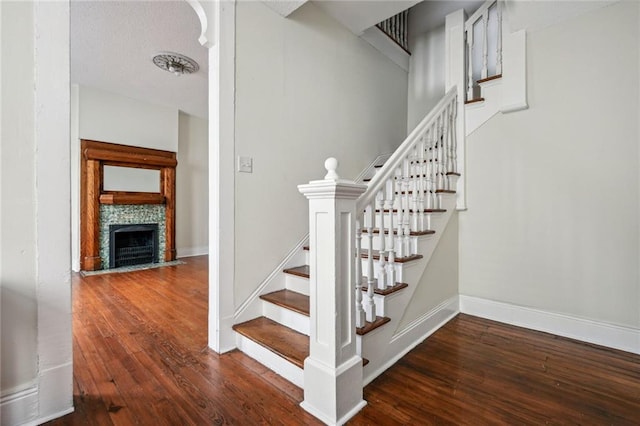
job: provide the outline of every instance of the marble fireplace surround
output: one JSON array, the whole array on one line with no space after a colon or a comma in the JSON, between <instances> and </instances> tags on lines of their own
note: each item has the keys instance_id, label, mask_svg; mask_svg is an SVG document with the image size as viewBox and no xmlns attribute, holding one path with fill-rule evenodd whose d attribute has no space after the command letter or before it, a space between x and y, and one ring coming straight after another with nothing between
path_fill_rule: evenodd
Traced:
<instances>
[{"instance_id":1,"label":"marble fireplace surround","mask_svg":"<svg viewBox=\"0 0 640 426\"><path fill-rule=\"evenodd\" d=\"M109 267L108 261L104 262L104 232L100 232L106 221L100 219L108 211L145 211L151 213L163 223L164 233L160 230L161 245L159 257L161 262L173 261L176 257L175 240L175 170L177 163L175 152L166 151L87 140L81 140L81 173L80 256L80 265L82 271L94 271ZM104 165L157 170L160 171L160 193L108 191L103 190Z\"/></svg>"}]
</instances>

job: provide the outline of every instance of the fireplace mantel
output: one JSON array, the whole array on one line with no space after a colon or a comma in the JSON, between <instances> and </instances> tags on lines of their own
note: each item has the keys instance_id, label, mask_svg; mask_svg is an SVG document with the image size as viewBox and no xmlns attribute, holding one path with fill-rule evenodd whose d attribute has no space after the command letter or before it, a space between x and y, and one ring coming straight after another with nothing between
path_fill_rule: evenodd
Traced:
<instances>
[{"instance_id":1,"label":"fireplace mantel","mask_svg":"<svg viewBox=\"0 0 640 426\"><path fill-rule=\"evenodd\" d=\"M173 152L87 140L81 140L81 211L80 220L81 254L80 265L82 270L89 271L102 269L100 253L100 204L164 204L166 221L165 250L161 255L164 261L171 261L176 259L175 238L175 169L177 165L176 153ZM104 165L159 170L160 172L160 193L103 191Z\"/></svg>"}]
</instances>

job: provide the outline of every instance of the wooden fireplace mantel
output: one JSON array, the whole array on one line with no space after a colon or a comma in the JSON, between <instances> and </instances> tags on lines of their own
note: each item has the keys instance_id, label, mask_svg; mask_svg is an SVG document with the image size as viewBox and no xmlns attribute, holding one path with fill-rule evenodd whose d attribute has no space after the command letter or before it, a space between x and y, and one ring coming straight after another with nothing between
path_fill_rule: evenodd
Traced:
<instances>
[{"instance_id":1,"label":"wooden fireplace mantel","mask_svg":"<svg viewBox=\"0 0 640 426\"><path fill-rule=\"evenodd\" d=\"M81 188L80 241L81 257L80 262L81 270L89 271L101 269L100 246L100 204L164 204L166 225L165 245L164 262L176 259L175 238L175 182L177 161L175 152L129 146L82 139L81 144ZM103 191L104 165L160 170L160 193Z\"/></svg>"}]
</instances>

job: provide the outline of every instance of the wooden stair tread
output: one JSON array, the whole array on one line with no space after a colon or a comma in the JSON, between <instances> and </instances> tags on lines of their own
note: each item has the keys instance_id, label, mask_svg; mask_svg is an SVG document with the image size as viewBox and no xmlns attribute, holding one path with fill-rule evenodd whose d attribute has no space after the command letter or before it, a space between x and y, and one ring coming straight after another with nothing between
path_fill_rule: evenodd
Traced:
<instances>
[{"instance_id":1,"label":"wooden stair tread","mask_svg":"<svg viewBox=\"0 0 640 426\"><path fill-rule=\"evenodd\" d=\"M382 168L384 164L380 164L378 165L374 165L374 168Z\"/></svg>"},{"instance_id":2,"label":"wooden stair tread","mask_svg":"<svg viewBox=\"0 0 640 426\"><path fill-rule=\"evenodd\" d=\"M427 230L423 231L410 231L410 236L421 236L435 234L435 230ZM380 234L380 229L378 228L374 228L373 230L373 234ZM389 234L389 230L385 228L384 232L385 234ZM362 233L368 233L367 229L365 228L366 229L362 229ZM393 233L397 236L397 230L394 229Z\"/></svg>"},{"instance_id":3,"label":"wooden stair tread","mask_svg":"<svg viewBox=\"0 0 640 426\"><path fill-rule=\"evenodd\" d=\"M423 256L419 254L408 255L410 256L401 257L397 257L393 260L398 263L403 263L416 260L423 258ZM379 260L380 256L378 250L373 250L373 259L375 260ZM368 258L368 250L362 250L364 251L360 254L362 258Z\"/></svg>"},{"instance_id":4,"label":"wooden stair tread","mask_svg":"<svg viewBox=\"0 0 640 426\"><path fill-rule=\"evenodd\" d=\"M500 79L502 76L502 74L495 74L497 75L490 76L483 79L480 79L475 82L479 84L483 83L497 79Z\"/></svg>"},{"instance_id":5,"label":"wooden stair tread","mask_svg":"<svg viewBox=\"0 0 640 426\"><path fill-rule=\"evenodd\" d=\"M436 188L435 193L456 193L456 191L454 190L437 189ZM411 194L409 195L414 194L414 190L410 190L408 191L396 191L395 194L398 195ZM427 193L432 191L424 190L422 191L415 191L415 192L419 193L421 192L426 194Z\"/></svg>"},{"instance_id":6,"label":"wooden stair tread","mask_svg":"<svg viewBox=\"0 0 640 426\"><path fill-rule=\"evenodd\" d=\"M298 276L306 278L309 278L310 274L310 269L309 265L303 265L298 267L288 268L284 269L283 272L289 274Z\"/></svg>"},{"instance_id":7,"label":"wooden stair tread","mask_svg":"<svg viewBox=\"0 0 640 426\"><path fill-rule=\"evenodd\" d=\"M376 329L390 321L390 317L383 317L377 316L374 322L367 322L364 326L356 329L356 333L359 335L364 335Z\"/></svg>"},{"instance_id":8,"label":"wooden stair tread","mask_svg":"<svg viewBox=\"0 0 640 426\"><path fill-rule=\"evenodd\" d=\"M364 177L363 182L369 182L373 179L371 178L365 178Z\"/></svg>"},{"instance_id":9,"label":"wooden stair tread","mask_svg":"<svg viewBox=\"0 0 640 426\"><path fill-rule=\"evenodd\" d=\"M396 282L393 286L387 287L382 290L377 288L377 279L374 279L374 293L376 294L385 296L391 294L408 287L407 283ZM361 289L366 292L368 290L368 286L367 278L363 277L361 283L367 283L362 285Z\"/></svg>"},{"instance_id":10,"label":"wooden stair tread","mask_svg":"<svg viewBox=\"0 0 640 426\"><path fill-rule=\"evenodd\" d=\"M282 325L265 317L261 317L239 324L234 325L233 329L237 332L270 350L274 353L282 357L300 368L304 368L304 361L309 355L309 337Z\"/></svg>"},{"instance_id":11,"label":"wooden stair tread","mask_svg":"<svg viewBox=\"0 0 640 426\"><path fill-rule=\"evenodd\" d=\"M261 299L309 317L309 296L290 290L285 289L262 295L260 297Z\"/></svg>"},{"instance_id":12,"label":"wooden stair tread","mask_svg":"<svg viewBox=\"0 0 640 426\"><path fill-rule=\"evenodd\" d=\"M483 102L485 99L481 97L479 98L477 98L465 101L465 105L470 104L481 102Z\"/></svg>"},{"instance_id":13,"label":"wooden stair tread","mask_svg":"<svg viewBox=\"0 0 640 426\"><path fill-rule=\"evenodd\" d=\"M422 213L443 213L447 211L446 209L423 209ZM391 211L388 209L384 209L384 213L388 213ZM393 213L398 213L398 209L393 209ZM413 209L409 209L410 214L411 213L415 213ZM380 213L380 209L376 209L375 213ZM419 213L422 211L418 210L415 212Z\"/></svg>"}]
</instances>

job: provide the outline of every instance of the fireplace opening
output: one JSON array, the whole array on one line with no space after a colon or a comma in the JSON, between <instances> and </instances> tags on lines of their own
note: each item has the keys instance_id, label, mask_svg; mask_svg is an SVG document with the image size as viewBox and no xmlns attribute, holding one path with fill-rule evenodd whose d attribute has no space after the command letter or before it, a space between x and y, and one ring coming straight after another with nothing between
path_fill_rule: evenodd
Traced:
<instances>
[{"instance_id":1,"label":"fireplace opening","mask_svg":"<svg viewBox=\"0 0 640 426\"><path fill-rule=\"evenodd\" d=\"M109 267L112 268L158 262L158 224L127 224L125 225L110 225L109 228Z\"/></svg>"}]
</instances>

